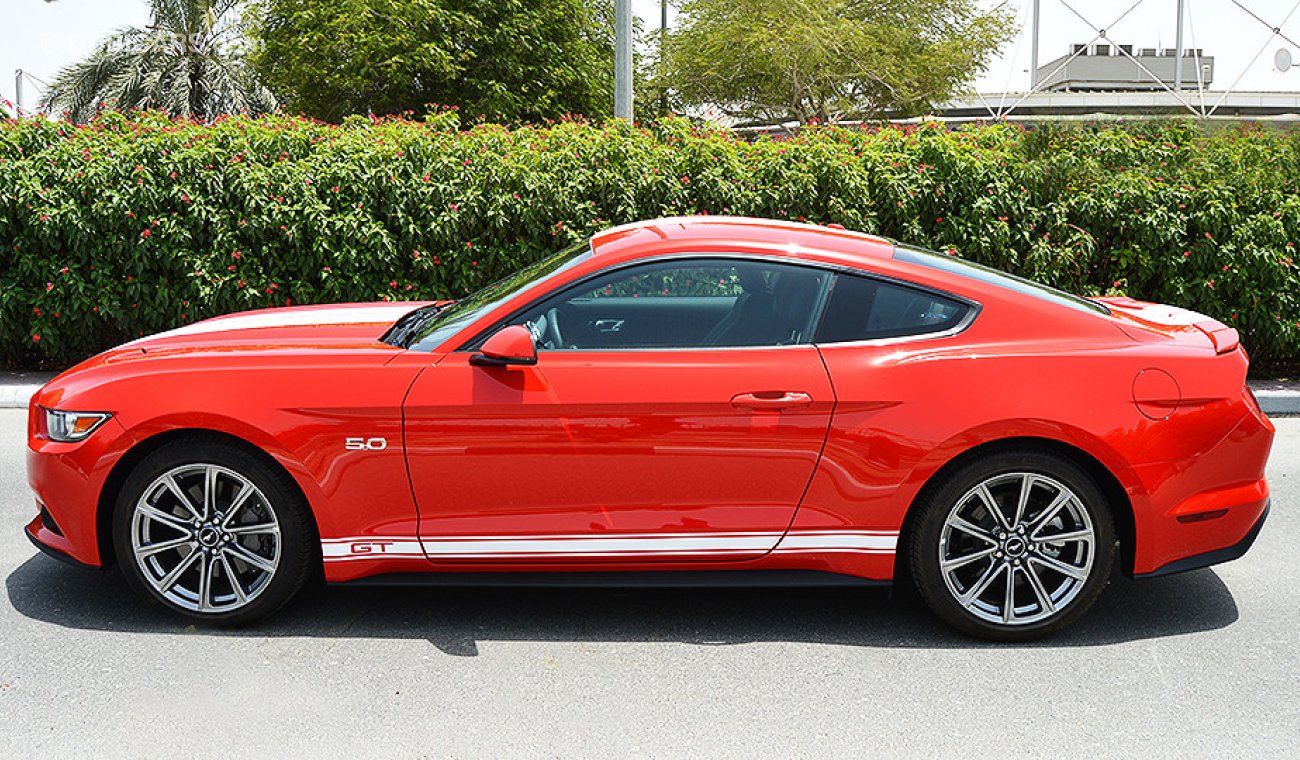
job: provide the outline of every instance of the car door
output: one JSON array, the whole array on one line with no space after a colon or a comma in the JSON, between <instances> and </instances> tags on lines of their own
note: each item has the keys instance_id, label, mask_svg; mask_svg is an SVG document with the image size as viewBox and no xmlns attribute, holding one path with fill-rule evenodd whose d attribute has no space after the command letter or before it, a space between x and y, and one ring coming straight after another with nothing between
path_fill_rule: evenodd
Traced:
<instances>
[{"instance_id":1,"label":"car door","mask_svg":"<svg viewBox=\"0 0 1300 760\"><path fill-rule=\"evenodd\" d=\"M767 553L782 536L814 471L835 403L827 372L811 340L830 277L824 270L766 261L676 258L604 272L537 302L500 324L526 324L534 333L539 351L534 366L488 367L470 364L477 340L421 373L405 404L405 437L411 481L419 508L421 542L433 562L655 562L749 558Z\"/></svg>"}]
</instances>

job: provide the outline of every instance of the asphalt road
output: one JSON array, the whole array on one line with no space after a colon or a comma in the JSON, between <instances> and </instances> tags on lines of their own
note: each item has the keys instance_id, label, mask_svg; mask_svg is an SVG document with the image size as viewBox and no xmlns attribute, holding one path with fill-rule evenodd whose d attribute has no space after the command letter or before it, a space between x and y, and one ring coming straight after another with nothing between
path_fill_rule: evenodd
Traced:
<instances>
[{"instance_id":1,"label":"asphalt road","mask_svg":"<svg viewBox=\"0 0 1300 760\"><path fill-rule=\"evenodd\" d=\"M38 554L20 533L33 509L23 470L23 411L0 411L0 567L5 593L0 605L0 757L495 757L988 757L1295 757L1300 741L1300 579L1295 548L1300 529L1300 419L1282 419L1270 467L1275 509L1251 554L1227 565L1159 580L1114 582L1088 617L1066 635L1033 645L989 645L964 639L937 624L913 598L874 590L643 591L368 589L317 589L255 631L222 632L197 629L138 602L115 574L81 571Z\"/></svg>"}]
</instances>

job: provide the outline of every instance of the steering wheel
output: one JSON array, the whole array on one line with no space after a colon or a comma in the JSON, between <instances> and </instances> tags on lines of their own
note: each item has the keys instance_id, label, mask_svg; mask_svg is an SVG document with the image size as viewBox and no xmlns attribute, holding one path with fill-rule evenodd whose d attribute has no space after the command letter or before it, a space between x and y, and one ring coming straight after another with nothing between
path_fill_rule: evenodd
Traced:
<instances>
[{"instance_id":1,"label":"steering wheel","mask_svg":"<svg viewBox=\"0 0 1300 760\"><path fill-rule=\"evenodd\" d=\"M545 316L546 325L545 329L546 335L546 343L550 344L549 347L553 349L561 349L566 348L562 338L561 329L558 323L559 311L558 307L548 310Z\"/></svg>"}]
</instances>

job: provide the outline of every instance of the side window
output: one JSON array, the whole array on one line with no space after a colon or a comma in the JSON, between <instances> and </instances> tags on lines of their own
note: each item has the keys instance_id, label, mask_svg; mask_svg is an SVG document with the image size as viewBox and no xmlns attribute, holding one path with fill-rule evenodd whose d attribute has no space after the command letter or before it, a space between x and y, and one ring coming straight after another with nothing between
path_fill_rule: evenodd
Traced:
<instances>
[{"instance_id":1,"label":"side window","mask_svg":"<svg viewBox=\"0 0 1300 760\"><path fill-rule=\"evenodd\" d=\"M958 325L971 307L958 301L923 290L858 276L838 275L816 338L817 343L834 343L919 335L945 331Z\"/></svg>"},{"instance_id":2,"label":"side window","mask_svg":"<svg viewBox=\"0 0 1300 760\"><path fill-rule=\"evenodd\" d=\"M579 350L769 346L810 343L814 322L831 275L824 270L760 261L717 259L698 259L658 262L617 270L580 284L529 309L511 322L530 327L541 350Z\"/></svg>"}]
</instances>

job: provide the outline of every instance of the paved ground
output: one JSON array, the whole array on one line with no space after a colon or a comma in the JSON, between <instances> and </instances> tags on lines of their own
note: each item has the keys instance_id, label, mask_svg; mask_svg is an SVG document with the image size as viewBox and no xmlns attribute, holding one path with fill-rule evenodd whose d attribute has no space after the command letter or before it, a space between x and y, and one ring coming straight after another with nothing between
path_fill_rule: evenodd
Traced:
<instances>
[{"instance_id":1,"label":"paved ground","mask_svg":"<svg viewBox=\"0 0 1300 760\"><path fill-rule=\"evenodd\" d=\"M1091 614L1069 635L1036 645L992 646L961 639L938 625L911 598L893 599L881 591L482 591L337 589L316 591L259 630L237 633L197 630L138 603L115 575L81 571L38 555L19 532L32 510L22 468L22 412L0 411L0 545L0 757L359 757L842 757L851 754L885 757L1293 757L1300 742L1300 593L1294 547L1300 521L1300 419L1283 419L1270 467L1276 508L1253 551L1235 563L1157 581L1116 580Z\"/></svg>"}]
</instances>

